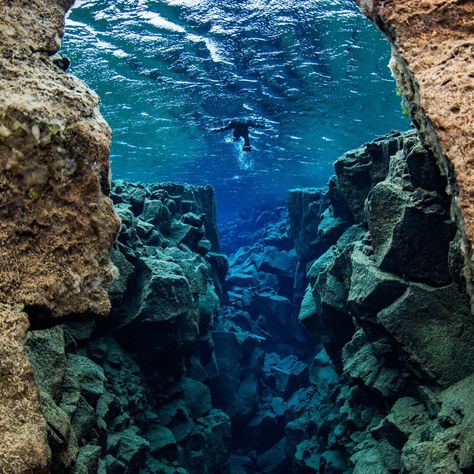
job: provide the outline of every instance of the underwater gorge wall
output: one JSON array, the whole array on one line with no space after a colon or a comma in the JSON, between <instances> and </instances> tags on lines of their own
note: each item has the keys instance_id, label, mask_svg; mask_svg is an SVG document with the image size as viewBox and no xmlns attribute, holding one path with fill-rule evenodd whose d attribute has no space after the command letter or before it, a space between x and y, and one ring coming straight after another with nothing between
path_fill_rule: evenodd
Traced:
<instances>
[{"instance_id":1,"label":"underwater gorge wall","mask_svg":"<svg viewBox=\"0 0 474 474\"><path fill-rule=\"evenodd\" d=\"M46 469L49 457L45 434L45 424L38 405L38 397L30 365L25 356L25 340L29 317L34 320L91 312L98 315L106 315L111 307L106 288L113 278L108 254L118 229L118 224L108 192L110 130L98 112L98 97L79 80L60 71L48 57L58 50L63 32L64 14L73 2L66 0L52 2L36 0L31 1L3 1L0 5L0 297L1 304L0 317L1 376L0 381L0 467L3 472L27 472Z\"/></svg>"},{"instance_id":2,"label":"underwater gorge wall","mask_svg":"<svg viewBox=\"0 0 474 474\"><path fill-rule=\"evenodd\" d=\"M313 373L314 395L287 428L288 449L294 453L294 472L383 473L471 472L474 466L472 405L474 358L472 343L474 324L462 272L463 262L459 232L450 218L450 198L445 194L446 178L441 176L432 153L423 146L415 131L394 133L345 154L335 164L336 175L325 194L310 193L306 190L293 190L289 208L294 236L311 244L312 252L307 254L308 245L298 246L300 262L306 263L308 286L301 307L300 318L325 348L317 357L319 369Z\"/></svg>"},{"instance_id":3,"label":"underwater gorge wall","mask_svg":"<svg viewBox=\"0 0 474 474\"><path fill-rule=\"evenodd\" d=\"M391 68L408 106L413 120L423 138L424 143L432 150L443 172L448 178L449 189L454 198L452 211L456 216L463 235L463 247L466 259L469 286L472 279L472 255L471 244L474 240L474 179L472 162L474 154L474 137L472 131L474 120L474 91L472 86L474 77L474 3L467 1L428 0L421 1L415 0L390 1L381 0L356 0L362 10L385 33L392 45L392 55Z\"/></svg>"}]
</instances>

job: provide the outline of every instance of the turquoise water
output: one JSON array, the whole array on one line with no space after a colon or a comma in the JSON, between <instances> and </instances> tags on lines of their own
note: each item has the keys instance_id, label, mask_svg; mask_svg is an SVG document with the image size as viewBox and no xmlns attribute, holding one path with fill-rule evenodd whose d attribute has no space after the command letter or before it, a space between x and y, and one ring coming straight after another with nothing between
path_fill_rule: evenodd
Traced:
<instances>
[{"instance_id":1,"label":"turquoise water","mask_svg":"<svg viewBox=\"0 0 474 474\"><path fill-rule=\"evenodd\" d=\"M210 183L216 188L220 218L267 201L285 199L288 187L325 185L332 172L332 162L344 152L393 129L406 129L410 124L402 115L394 83L388 70L389 46L378 31L363 17L350 0L116 0L79 0L68 18L62 51L72 59L71 72L87 82L102 98L101 111L113 129L112 160L113 177L134 181L179 181L197 184ZM265 130L251 130L252 153L242 152L240 143L234 143L229 132L222 134L213 133L212 129L226 124L231 117L254 116L266 124Z\"/></svg>"}]
</instances>

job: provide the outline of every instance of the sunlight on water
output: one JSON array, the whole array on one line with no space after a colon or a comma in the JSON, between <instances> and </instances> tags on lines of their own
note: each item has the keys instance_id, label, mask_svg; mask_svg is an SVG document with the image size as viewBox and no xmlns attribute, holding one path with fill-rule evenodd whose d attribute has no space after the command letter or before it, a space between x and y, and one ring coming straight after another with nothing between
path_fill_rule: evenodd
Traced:
<instances>
[{"instance_id":1,"label":"sunlight on water","mask_svg":"<svg viewBox=\"0 0 474 474\"><path fill-rule=\"evenodd\" d=\"M149 0L87 1L78 1L67 21L63 50L72 60L71 72L86 81L102 97L102 112L113 129L112 166L114 177L137 181L184 181L198 184L211 183L216 187L220 213L227 214L266 200L283 199L289 187L325 185L332 172L332 162L345 151L393 129L407 129L410 123L403 118L388 67L389 45L349 0L285 0L232 0L224 2L216 0ZM212 129L226 125L232 117L257 116L266 126L264 130L251 129L252 153L242 153L241 144L233 143L231 132L215 134Z\"/></svg>"}]
</instances>

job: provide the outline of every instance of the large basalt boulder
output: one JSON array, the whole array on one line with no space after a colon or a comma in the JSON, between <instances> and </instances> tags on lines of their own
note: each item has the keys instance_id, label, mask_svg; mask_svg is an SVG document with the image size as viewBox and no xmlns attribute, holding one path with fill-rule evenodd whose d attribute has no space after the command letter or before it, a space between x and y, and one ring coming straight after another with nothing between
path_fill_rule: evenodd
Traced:
<instances>
[{"instance_id":1,"label":"large basalt boulder","mask_svg":"<svg viewBox=\"0 0 474 474\"><path fill-rule=\"evenodd\" d=\"M442 385L446 386L458 381L472 372L474 365L474 349L472 345L472 335L474 331L474 321L471 315L466 295L461 293L454 284L441 288L434 288L416 284L411 284L405 293L391 305L380 312L377 317L379 324L388 331L397 342L411 369L422 376L428 377Z\"/></svg>"},{"instance_id":2,"label":"large basalt boulder","mask_svg":"<svg viewBox=\"0 0 474 474\"><path fill-rule=\"evenodd\" d=\"M443 194L408 185L403 179L407 163L407 154L414 150L404 146L405 150L394 155L391 161L391 170L386 180L377 184L371 191L366 200L366 207L368 211L368 226L374 250L374 258L381 270L385 270L415 281L421 281L436 286L448 285L452 280L448 264L449 246L454 237L455 231L449 217L449 201ZM428 153L419 147L417 155L420 160L428 160ZM421 178L417 178L418 174L414 174L415 178L411 184L430 186ZM426 238L435 228L436 236ZM425 169L420 167L419 172L423 173Z\"/></svg>"},{"instance_id":3,"label":"large basalt boulder","mask_svg":"<svg viewBox=\"0 0 474 474\"><path fill-rule=\"evenodd\" d=\"M366 214L364 210L365 205L365 201L371 189L378 183L384 180L387 176L389 171L390 157L403 147L405 135L395 132L369 143L368 143L357 149L347 152L334 163L337 179L338 189L356 222L364 222L366 219Z\"/></svg>"}]
</instances>

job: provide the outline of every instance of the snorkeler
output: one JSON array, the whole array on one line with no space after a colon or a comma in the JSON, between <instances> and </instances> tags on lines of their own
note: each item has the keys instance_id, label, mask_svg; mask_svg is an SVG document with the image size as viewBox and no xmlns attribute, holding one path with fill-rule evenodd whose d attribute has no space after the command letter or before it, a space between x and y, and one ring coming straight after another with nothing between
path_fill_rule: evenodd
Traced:
<instances>
[{"instance_id":1,"label":"snorkeler","mask_svg":"<svg viewBox=\"0 0 474 474\"><path fill-rule=\"evenodd\" d=\"M222 132L227 131L232 129L233 133L234 141L238 141L242 137L244 140L244 144L242 150L249 152L252 150L250 143L249 132L249 128L265 128L264 125L259 124L254 121L250 119L233 119L228 125L222 128L216 129L212 131L217 132Z\"/></svg>"}]
</instances>

